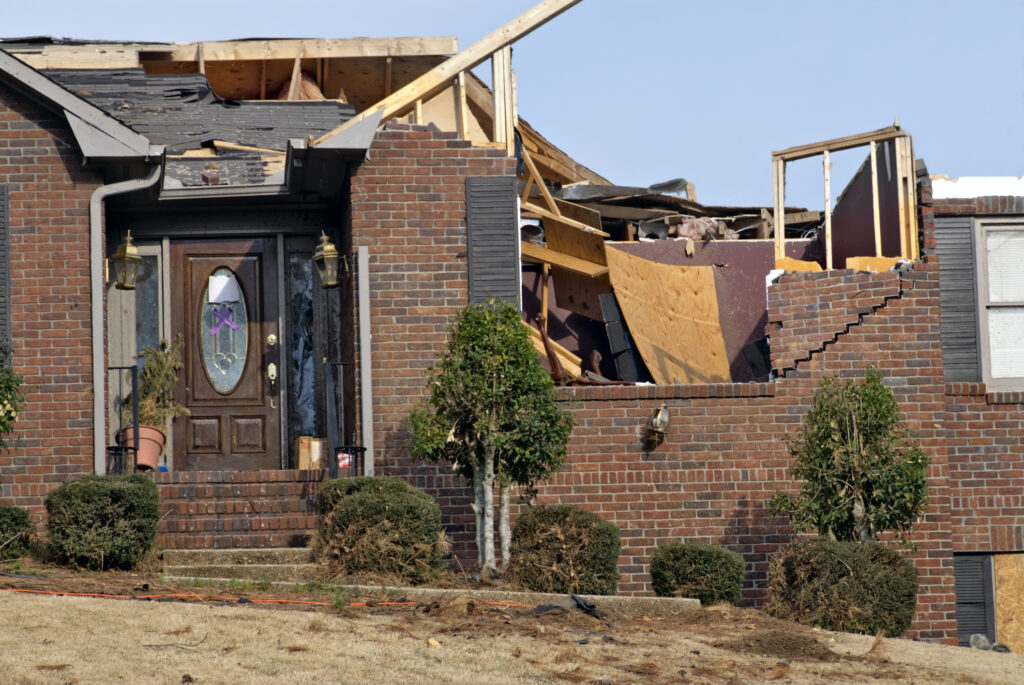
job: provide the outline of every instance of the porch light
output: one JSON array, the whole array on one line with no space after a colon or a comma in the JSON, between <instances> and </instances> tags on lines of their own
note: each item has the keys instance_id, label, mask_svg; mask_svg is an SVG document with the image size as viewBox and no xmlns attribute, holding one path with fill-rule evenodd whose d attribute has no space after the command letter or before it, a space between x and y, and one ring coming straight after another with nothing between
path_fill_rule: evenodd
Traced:
<instances>
[{"instance_id":1,"label":"porch light","mask_svg":"<svg viewBox=\"0 0 1024 685\"><path fill-rule=\"evenodd\" d=\"M139 266L142 260L138 253L138 249L133 245L130 231L128 231L123 242L118 247L115 253L111 258L115 274L116 288L123 290L135 290Z\"/></svg>"},{"instance_id":2,"label":"porch light","mask_svg":"<svg viewBox=\"0 0 1024 685\"><path fill-rule=\"evenodd\" d=\"M662 403L660 407L654 410L647 422L644 429L644 448L649 451L652 450L664 441L669 423L669 415L666 403Z\"/></svg>"},{"instance_id":3,"label":"porch light","mask_svg":"<svg viewBox=\"0 0 1024 685\"><path fill-rule=\"evenodd\" d=\"M313 261L319 275L321 288L336 287L338 283L339 252L322 230L320 241L313 253Z\"/></svg>"}]
</instances>

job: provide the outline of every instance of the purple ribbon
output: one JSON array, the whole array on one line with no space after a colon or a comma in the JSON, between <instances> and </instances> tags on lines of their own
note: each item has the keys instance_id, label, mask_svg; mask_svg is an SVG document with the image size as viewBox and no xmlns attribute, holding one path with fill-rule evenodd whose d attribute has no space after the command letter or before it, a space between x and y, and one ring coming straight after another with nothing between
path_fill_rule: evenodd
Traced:
<instances>
[{"instance_id":1,"label":"purple ribbon","mask_svg":"<svg viewBox=\"0 0 1024 685\"><path fill-rule=\"evenodd\" d=\"M234 310L230 307L224 310L213 310L214 315L218 322L211 328L210 333L213 336L217 335L220 330L225 324L234 330L238 330L239 326L230 318Z\"/></svg>"}]
</instances>

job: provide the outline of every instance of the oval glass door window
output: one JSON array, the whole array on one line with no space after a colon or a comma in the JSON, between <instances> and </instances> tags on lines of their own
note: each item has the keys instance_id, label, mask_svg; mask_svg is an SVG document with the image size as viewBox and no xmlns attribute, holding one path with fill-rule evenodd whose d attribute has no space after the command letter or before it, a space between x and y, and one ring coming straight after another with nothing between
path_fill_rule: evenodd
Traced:
<instances>
[{"instance_id":1,"label":"oval glass door window","mask_svg":"<svg viewBox=\"0 0 1024 685\"><path fill-rule=\"evenodd\" d=\"M202 301L200 332L203 365L213 387L220 393L230 393L237 385L242 376L246 362L248 339L247 310L244 295L234 273L229 269L220 267L211 274Z\"/></svg>"}]
</instances>

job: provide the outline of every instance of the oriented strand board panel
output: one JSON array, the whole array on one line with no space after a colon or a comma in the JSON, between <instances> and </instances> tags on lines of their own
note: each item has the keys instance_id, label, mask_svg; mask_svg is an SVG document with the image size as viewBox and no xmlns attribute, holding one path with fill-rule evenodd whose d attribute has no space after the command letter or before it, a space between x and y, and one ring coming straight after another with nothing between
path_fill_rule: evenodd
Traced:
<instances>
[{"instance_id":1,"label":"oriented strand board panel","mask_svg":"<svg viewBox=\"0 0 1024 685\"><path fill-rule=\"evenodd\" d=\"M1007 645L1016 654L1024 652L1024 554L993 554L995 581L995 598L996 636L999 641Z\"/></svg>"},{"instance_id":2,"label":"oriented strand board panel","mask_svg":"<svg viewBox=\"0 0 1024 685\"><path fill-rule=\"evenodd\" d=\"M719 316L714 270L711 266L675 266L656 263L618 250L608 249L607 256L611 282L624 317L638 349L656 384L730 382L731 376Z\"/></svg>"}]
</instances>

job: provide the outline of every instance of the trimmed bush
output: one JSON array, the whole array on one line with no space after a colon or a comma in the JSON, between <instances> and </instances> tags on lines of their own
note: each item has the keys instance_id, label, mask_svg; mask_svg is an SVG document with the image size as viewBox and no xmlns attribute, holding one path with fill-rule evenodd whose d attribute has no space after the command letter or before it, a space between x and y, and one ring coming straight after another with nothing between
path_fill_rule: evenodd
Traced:
<instances>
[{"instance_id":1,"label":"trimmed bush","mask_svg":"<svg viewBox=\"0 0 1024 685\"><path fill-rule=\"evenodd\" d=\"M561 593L610 595L616 592L619 573L617 565L620 548L619 529L593 513L571 505L542 505L524 510L513 527L509 565L506 574L509 579L531 591Z\"/></svg>"},{"instance_id":2,"label":"trimmed bush","mask_svg":"<svg viewBox=\"0 0 1024 685\"><path fill-rule=\"evenodd\" d=\"M881 632L890 637L900 636L910 625L916 604L917 584L917 570L895 550L879 542L860 543L845 541L839 542L820 537L798 541L774 555L770 563L768 598L765 609L774 616L826 629L875 635Z\"/></svg>"},{"instance_id":3,"label":"trimmed bush","mask_svg":"<svg viewBox=\"0 0 1024 685\"><path fill-rule=\"evenodd\" d=\"M158 489L152 481L141 475L113 476L97 476L93 475L63 484L47 496L45 504L48 515L48 543L56 561L73 567L97 570L116 569L129 569L135 566L154 545L160 517Z\"/></svg>"},{"instance_id":4,"label":"trimmed bush","mask_svg":"<svg viewBox=\"0 0 1024 685\"><path fill-rule=\"evenodd\" d=\"M709 544L691 543L674 543L661 546L652 555L650 563L652 582L656 595L666 597L685 597L699 599L704 606L723 601L735 604L739 601L742 585L745 575L745 563L741 554Z\"/></svg>"},{"instance_id":5,"label":"trimmed bush","mask_svg":"<svg viewBox=\"0 0 1024 685\"><path fill-rule=\"evenodd\" d=\"M451 549L442 531L440 508L429 495L396 477L362 477L324 481L318 490L319 532L315 547L320 557L331 562L340 575L396 576L412 582L423 582L436 575L438 562Z\"/></svg>"},{"instance_id":6,"label":"trimmed bush","mask_svg":"<svg viewBox=\"0 0 1024 685\"><path fill-rule=\"evenodd\" d=\"M16 559L26 554L29 549L30 538L34 531L35 527L31 520L29 513L25 510L14 506L1 506L0 511L0 560Z\"/></svg>"}]
</instances>

